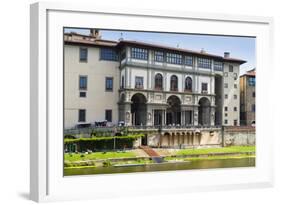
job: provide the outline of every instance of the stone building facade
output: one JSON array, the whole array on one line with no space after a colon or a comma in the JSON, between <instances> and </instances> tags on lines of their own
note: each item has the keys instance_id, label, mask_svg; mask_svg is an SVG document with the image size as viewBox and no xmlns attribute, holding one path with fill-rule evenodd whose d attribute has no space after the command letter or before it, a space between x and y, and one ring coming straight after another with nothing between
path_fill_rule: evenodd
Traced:
<instances>
[{"instance_id":1,"label":"stone building facade","mask_svg":"<svg viewBox=\"0 0 281 205\"><path fill-rule=\"evenodd\" d=\"M239 125L240 108L239 103L239 66L246 61L233 58L227 52L222 56L210 54L203 51L198 52L184 49L127 40L111 41L100 38L97 30L93 30L90 36L72 33L64 35L64 82L65 92L64 107L65 128L72 128L80 125L93 124L94 122L106 120L112 124L116 124L121 121L127 126L200 126L209 127L217 125Z\"/></svg>"},{"instance_id":2,"label":"stone building facade","mask_svg":"<svg viewBox=\"0 0 281 205\"><path fill-rule=\"evenodd\" d=\"M255 118L256 102L255 104L256 98L255 87L256 77L255 79L256 74L255 69L253 69L243 74L245 75L240 76L240 111L241 109L240 118L240 124L242 125L246 125L250 126L255 124Z\"/></svg>"}]
</instances>

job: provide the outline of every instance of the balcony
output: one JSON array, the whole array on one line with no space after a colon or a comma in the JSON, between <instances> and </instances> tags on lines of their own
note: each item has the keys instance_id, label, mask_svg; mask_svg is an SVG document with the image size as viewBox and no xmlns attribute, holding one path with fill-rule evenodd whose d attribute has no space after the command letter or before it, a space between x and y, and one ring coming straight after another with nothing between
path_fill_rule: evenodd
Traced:
<instances>
[{"instance_id":1,"label":"balcony","mask_svg":"<svg viewBox=\"0 0 281 205\"><path fill-rule=\"evenodd\" d=\"M163 91L163 87L155 87L154 90L159 91Z\"/></svg>"},{"instance_id":2,"label":"balcony","mask_svg":"<svg viewBox=\"0 0 281 205\"><path fill-rule=\"evenodd\" d=\"M144 89L143 85L135 85L135 89Z\"/></svg>"},{"instance_id":3,"label":"balcony","mask_svg":"<svg viewBox=\"0 0 281 205\"><path fill-rule=\"evenodd\" d=\"M187 93L192 93L192 90L190 89L185 89L184 92Z\"/></svg>"},{"instance_id":4,"label":"balcony","mask_svg":"<svg viewBox=\"0 0 281 205\"><path fill-rule=\"evenodd\" d=\"M178 88L172 88L171 86L170 91L173 91L178 92Z\"/></svg>"}]
</instances>

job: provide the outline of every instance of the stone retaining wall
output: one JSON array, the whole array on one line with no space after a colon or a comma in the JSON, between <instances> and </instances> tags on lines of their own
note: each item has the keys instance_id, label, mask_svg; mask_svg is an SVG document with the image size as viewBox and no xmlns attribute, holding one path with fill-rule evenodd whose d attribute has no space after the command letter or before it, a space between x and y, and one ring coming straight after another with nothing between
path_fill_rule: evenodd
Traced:
<instances>
[{"instance_id":1,"label":"stone retaining wall","mask_svg":"<svg viewBox=\"0 0 281 205\"><path fill-rule=\"evenodd\" d=\"M155 133L147 134L147 145L152 147L175 148L187 148L197 146L213 146L222 145L227 146L240 145L255 145L255 127L240 127L224 127L223 129L219 129L199 130L175 132L172 131L159 134L160 133ZM135 147L142 145L141 139L135 142Z\"/></svg>"}]
</instances>

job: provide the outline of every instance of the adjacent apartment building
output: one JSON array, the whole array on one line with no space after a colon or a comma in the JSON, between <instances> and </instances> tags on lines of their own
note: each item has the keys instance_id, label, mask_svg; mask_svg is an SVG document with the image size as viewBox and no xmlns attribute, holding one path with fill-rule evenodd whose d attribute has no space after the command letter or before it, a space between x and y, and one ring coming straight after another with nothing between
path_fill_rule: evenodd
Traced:
<instances>
[{"instance_id":1,"label":"adjacent apartment building","mask_svg":"<svg viewBox=\"0 0 281 205\"><path fill-rule=\"evenodd\" d=\"M180 126L228 126L239 125L240 114L239 83L239 66L247 61L230 57L228 51L222 56L210 54L203 51L196 51L137 41L130 41L122 39L118 41L112 41L101 38L98 30L91 30L90 36L73 33L64 33L64 117L65 128L73 128L79 126L87 126L103 120L116 124L121 121L127 126L157 126L161 125Z\"/></svg>"},{"instance_id":2,"label":"adjacent apartment building","mask_svg":"<svg viewBox=\"0 0 281 205\"><path fill-rule=\"evenodd\" d=\"M255 119L256 103L255 105L256 97L255 87L256 79L256 73L255 68L251 70L247 71L244 75L240 76L240 124L249 126L251 125L255 125Z\"/></svg>"}]
</instances>

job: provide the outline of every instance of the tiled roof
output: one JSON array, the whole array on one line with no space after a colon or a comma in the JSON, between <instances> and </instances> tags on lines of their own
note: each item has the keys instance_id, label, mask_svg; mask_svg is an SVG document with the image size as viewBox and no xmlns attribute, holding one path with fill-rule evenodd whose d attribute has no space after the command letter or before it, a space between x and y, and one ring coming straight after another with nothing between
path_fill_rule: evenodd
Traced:
<instances>
[{"instance_id":1,"label":"tiled roof","mask_svg":"<svg viewBox=\"0 0 281 205\"><path fill-rule=\"evenodd\" d=\"M134 45L152 48L158 49L169 50L174 52L178 52L185 53L193 55L208 57L214 58L221 61L225 61L236 62L242 64L246 62L245 60L235 58L225 57L208 53L204 52L200 52L186 49L167 46L162 45L143 42L137 41L122 40L118 42L116 41L107 40L101 39L96 39L90 36L80 34L72 33L66 33L64 39L65 43L72 44L80 44L98 46L103 46L122 47L126 45ZM72 36L78 36L81 38L75 38Z\"/></svg>"},{"instance_id":2,"label":"tiled roof","mask_svg":"<svg viewBox=\"0 0 281 205\"><path fill-rule=\"evenodd\" d=\"M222 61L226 61L237 62L242 64L246 62L245 60L234 58L226 58L218 55L210 54L205 52L201 52L185 49L181 48L177 48L168 46L165 46L157 44L145 43L146 42L133 41L123 40L118 43L117 47L125 45L125 44L142 46L146 47L150 47L155 48L167 50L176 51L190 54L202 56L215 58Z\"/></svg>"},{"instance_id":3,"label":"tiled roof","mask_svg":"<svg viewBox=\"0 0 281 205\"><path fill-rule=\"evenodd\" d=\"M256 72L255 69L251 69L253 70L248 71L244 74L239 77L246 76L255 77L256 76Z\"/></svg>"}]
</instances>

